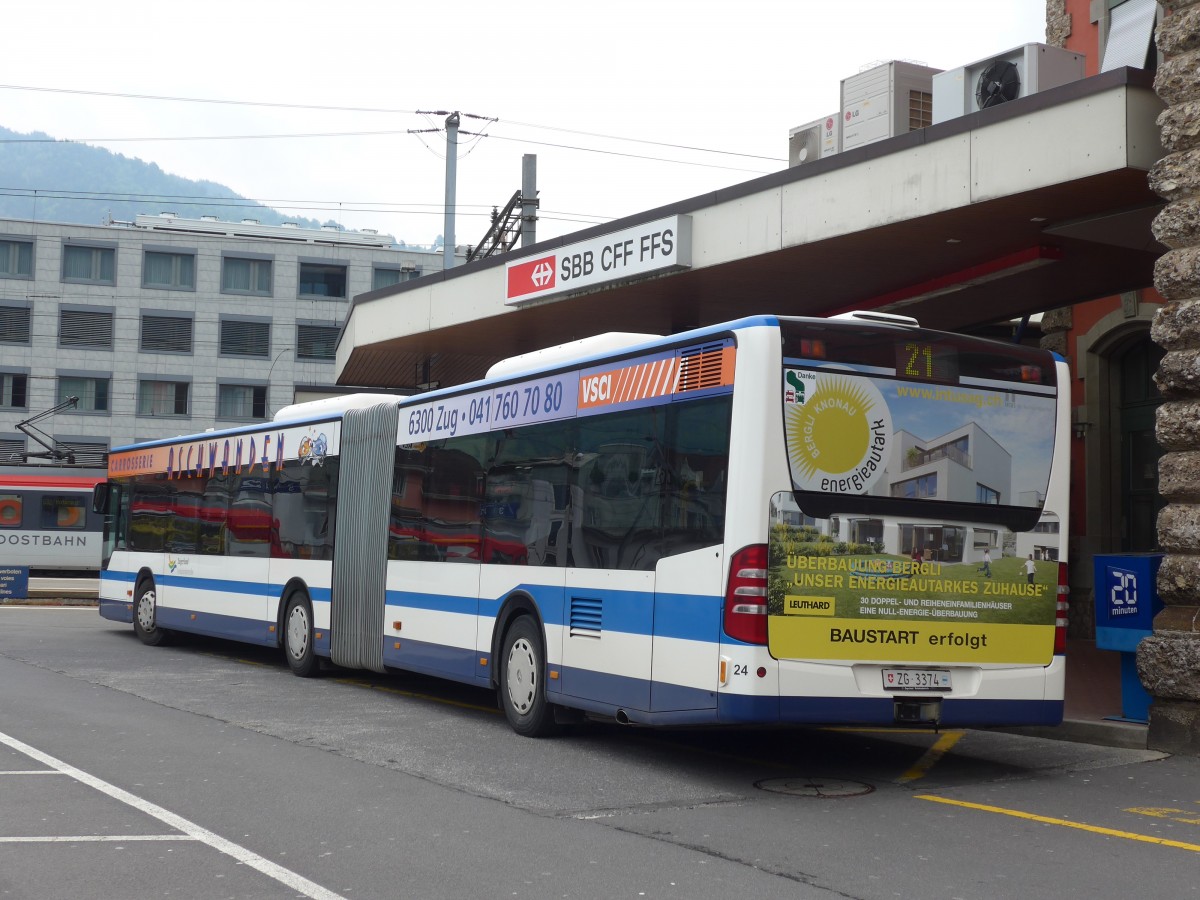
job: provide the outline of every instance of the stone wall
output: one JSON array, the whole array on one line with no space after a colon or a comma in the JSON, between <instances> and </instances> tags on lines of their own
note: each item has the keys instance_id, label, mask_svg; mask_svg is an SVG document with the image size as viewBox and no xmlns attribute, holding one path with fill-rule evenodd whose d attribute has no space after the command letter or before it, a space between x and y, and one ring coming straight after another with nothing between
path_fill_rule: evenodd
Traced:
<instances>
[{"instance_id":1,"label":"stone wall","mask_svg":"<svg viewBox=\"0 0 1200 900\"><path fill-rule=\"evenodd\" d=\"M1047 0L1046 7L1046 43L1052 46L1065 48L1067 39L1071 33L1071 15L1066 11L1065 0Z\"/></svg>"},{"instance_id":2,"label":"stone wall","mask_svg":"<svg viewBox=\"0 0 1200 900\"><path fill-rule=\"evenodd\" d=\"M1150 334L1167 351L1154 378L1165 400L1157 411L1156 434L1163 451L1159 473L1159 491L1166 503L1158 519L1158 540L1164 556L1157 583L1165 608L1155 619L1153 634L1140 643L1137 654L1138 675L1152 696L1148 745L1154 749L1200 755L1200 0L1163 3L1166 15L1155 37L1164 59L1157 71L1155 89L1168 108L1158 118L1167 155L1151 169L1150 184L1168 203L1153 223L1154 235L1170 249L1155 264L1155 286L1167 301L1156 317Z\"/></svg>"}]
</instances>

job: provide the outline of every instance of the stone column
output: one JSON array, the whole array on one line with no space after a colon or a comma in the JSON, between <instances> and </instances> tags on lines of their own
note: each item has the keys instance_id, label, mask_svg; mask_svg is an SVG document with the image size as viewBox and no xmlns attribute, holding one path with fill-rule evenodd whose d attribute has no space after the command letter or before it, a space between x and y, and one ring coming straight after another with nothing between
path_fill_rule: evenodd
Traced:
<instances>
[{"instance_id":1,"label":"stone column","mask_svg":"<svg viewBox=\"0 0 1200 900\"><path fill-rule=\"evenodd\" d=\"M1200 0L1162 3L1166 14L1155 38L1164 59L1156 74L1155 89L1168 108L1158 118L1167 155L1151 169L1150 184L1168 203L1153 223L1154 236L1171 249L1156 262L1155 286L1167 301L1157 314L1150 334L1167 352L1154 378L1165 399L1157 411L1156 436L1164 452L1160 462L1159 490L1166 503L1158 519L1158 542L1165 555L1158 577L1158 589L1166 608L1155 618L1153 634L1141 642L1137 652L1138 673L1152 697L1148 742L1151 748L1200 756Z\"/></svg>"},{"instance_id":2,"label":"stone column","mask_svg":"<svg viewBox=\"0 0 1200 900\"><path fill-rule=\"evenodd\" d=\"M1065 0L1047 0L1046 7L1046 44L1057 47L1065 48L1067 38L1071 35L1072 27L1071 16L1066 10Z\"/></svg>"}]
</instances>

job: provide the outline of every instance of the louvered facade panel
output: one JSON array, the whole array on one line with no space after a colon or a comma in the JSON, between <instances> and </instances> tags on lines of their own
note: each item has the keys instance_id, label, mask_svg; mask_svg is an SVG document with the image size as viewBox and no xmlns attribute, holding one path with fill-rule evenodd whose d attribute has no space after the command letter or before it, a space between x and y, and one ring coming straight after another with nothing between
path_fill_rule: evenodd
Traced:
<instances>
[{"instance_id":1,"label":"louvered facade panel","mask_svg":"<svg viewBox=\"0 0 1200 900\"><path fill-rule=\"evenodd\" d=\"M0 306L0 342L7 343L28 344L30 340L31 311L29 307L22 307Z\"/></svg>"},{"instance_id":2,"label":"louvered facade panel","mask_svg":"<svg viewBox=\"0 0 1200 900\"><path fill-rule=\"evenodd\" d=\"M153 352L179 352L190 353L193 348L193 320L187 317L172 317L152 315L143 315L141 321L141 350Z\"/></svg>"},{"instance_id":3,"label":"louvered facade panel","mask_svg":"<svg viewBox=\"0 0 1200 900\"><path fill-rule=\"evenodd\" d=\"M60 313L59 332L59 345L65 347L113 348L113 312L106 310L61 309Z\"/></svg>"},{"instance_id":4,"label":"louvered facade panel","mask_svg":"<svg viewBox=\"0 0 1200 900\"><path fill-rule=\"evenodd\" d=\"M336 356L336 348L339 328L335 326L317 326L301 324L297 326L297 355L298 359L317 360L334 360Z\"/></svg>"},{"instance_id":5,"label":"louvered facade panel","mask_svg":"<svg viewBox=\"0 0 1200 900\"><path fill-rule=\"evenodd\" d=\"M270 351L270 324L266 322L259 322L225 319L220 323L220 355L267 357Z\"/></svg>"}]
</instances>

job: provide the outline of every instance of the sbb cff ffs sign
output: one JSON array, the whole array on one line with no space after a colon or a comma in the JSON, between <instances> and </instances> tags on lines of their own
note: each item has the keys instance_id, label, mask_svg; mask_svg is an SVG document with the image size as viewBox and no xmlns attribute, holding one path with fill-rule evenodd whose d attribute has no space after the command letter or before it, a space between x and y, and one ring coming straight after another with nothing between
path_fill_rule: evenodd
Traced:
<instances>
[{"instance_id":1,"label":"sbb cff ffs sign","mask_svg":"<svg viewBox=\"0 0 1200 900\"><path fill-rule=\"evenodd\" d=\"M689 268L691 264L691 221L689 216L674 216L567 246L545 255L508 264L506 270L506 304L515 304L612 282L618 282L653 273Z\"/></svg>"}]
</instances>

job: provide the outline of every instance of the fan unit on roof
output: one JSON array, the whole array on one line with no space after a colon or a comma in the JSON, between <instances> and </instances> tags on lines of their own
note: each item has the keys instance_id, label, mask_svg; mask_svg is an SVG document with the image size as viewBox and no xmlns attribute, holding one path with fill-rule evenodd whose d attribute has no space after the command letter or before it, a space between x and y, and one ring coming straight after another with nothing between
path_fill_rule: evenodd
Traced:
<instances>
[{"instance_id":1,"label":"fan unit on roof","mask_svg":"<svg viewBox=\"0 0 1200 900\"><path fill-rule=\"evenodd\" d=\"M987 109L1083 78L1085 61L1084 55L1042 44L1031 43L978 62L934 75L932 79L932 123L936 124L965 115Z\"/></svg>"},{"instance_id":2,"label":"fan unit on roof","mask_svg":"<svg viewBox=\"0 0 1200 900\"><path fill-rule=\"evenodd\" d=\"M812 122L789 130L789 168L801 165L838 153L840 147L840 120L836 113Z\"/></svg>"},{"instance_id":3,"label":"fan unit on roof","mask_svg":"<svg viewBox=\"0 0 1200 900\"><path fill-rule=\"evenodd\" d=\"M1020 96L1021 80L1017 65L1010 60L1000 59L991 63L981 72L977 81L975 93L976 104L979 109L986 109L1015 99Z\"/></svg>"}]
</instances>

